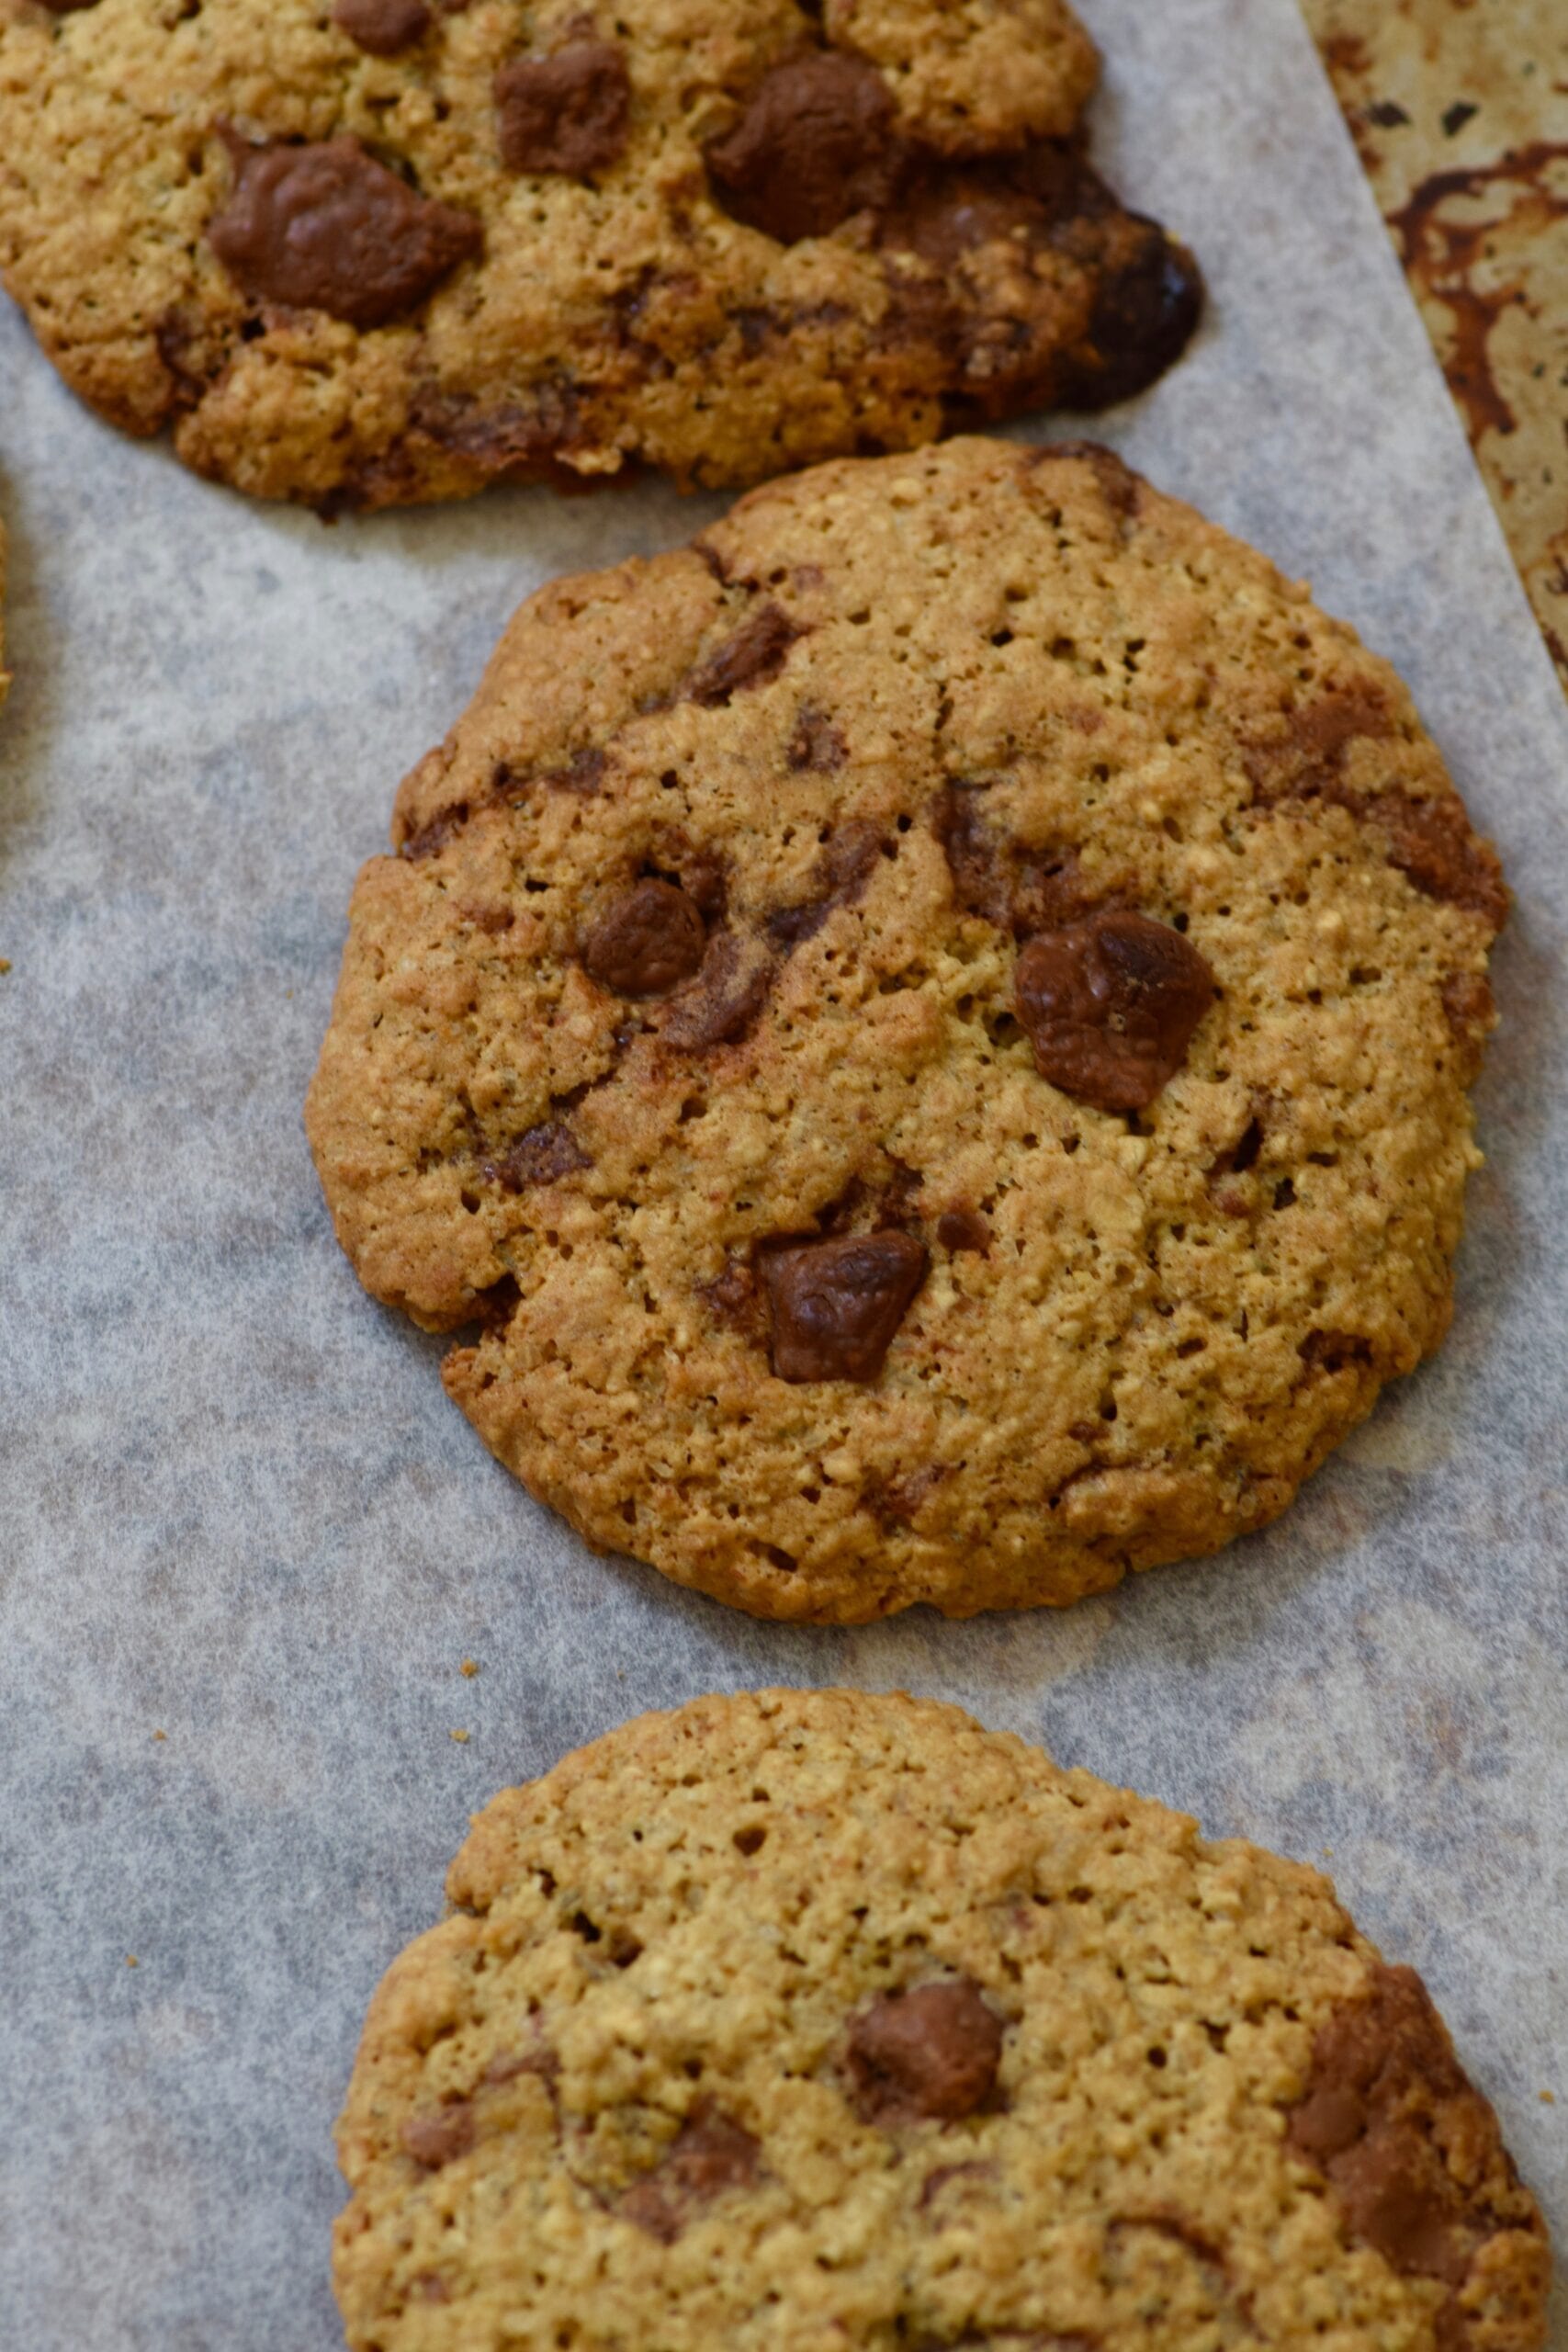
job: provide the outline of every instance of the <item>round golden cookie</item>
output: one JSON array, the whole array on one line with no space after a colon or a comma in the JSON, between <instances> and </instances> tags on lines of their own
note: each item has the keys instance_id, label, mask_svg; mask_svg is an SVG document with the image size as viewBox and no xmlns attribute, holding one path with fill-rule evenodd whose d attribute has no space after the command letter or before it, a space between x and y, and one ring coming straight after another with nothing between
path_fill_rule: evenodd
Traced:
<instances>
[{"instance_id":1,"label":"round golden cookie","mask_svg":"<svg viewBox=\"0 0 1568 2352\"><path fill-rule=\"evenodd\" d=\"M1542 2344L1550 2256L1540 2217L1415 1972L1383 1964L1316 1872L1240 1842L1205 1843L1193 1823L931 1702L837 1690L708 1699L618 1729L479 1814L446 1880L454 1914L401 1954L373 1999L338 2135L351 2200L336 2226L334 2283L354 2352L874 2352L985 2346L998 2352L1183 2352L1269 2346L1325 2352L1532 2352Z\"/></svg>"},{"instance_id":2,"label":"round golden cookie","mask_svg":"<svg viewBox=\"0 0 1568 2352\"><path fill-rule=\"evenodd\" d=\"M688 482L737 483L846 450L919 445L948 427L1055 403L1093 408L1143 388L1181 351L1200 311L1197 267L1154 223L1124 210L1089 165L1078 127L1098 60L1065 0L0 0L0 271L67 381L116 424L146 435L169 426L187 464L259 495L365 507L466 494L498 476L596 481L647 461Z\"/></svg>"},{"instance_id":3,"label":"round golden cookie","mask_svg":"<svg viewBox=\"0 0 1568 2352\"><path fill-rule=\"evenodd\" d=\"M962 440L906 459L836 464L755 492L692 548L547 587L513 620L468 713L401 788L390 856L364 869L307 1125L339 1235L367 1288L432 1329L481 1326L447 1357L447 1387L495 1453L591 1540L763 1616L854 1622L928 1600L949 1612L1071 1600L1146 1565L1208 1550L1273 1518L1330 1448L1443 1334L1472 1142L1466 1091L1490 1017L1486 951L1506 903L1501 882L1394 673L1266 562L1099 451Z\"/></svg>"}]
</instances>

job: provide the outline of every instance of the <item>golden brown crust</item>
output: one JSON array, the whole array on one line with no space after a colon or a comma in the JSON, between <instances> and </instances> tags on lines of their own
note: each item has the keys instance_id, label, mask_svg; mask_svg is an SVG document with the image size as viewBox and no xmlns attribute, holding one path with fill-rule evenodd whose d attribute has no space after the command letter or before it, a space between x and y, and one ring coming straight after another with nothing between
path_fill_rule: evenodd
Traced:
<instances>
[{"instance_id":1,"label":"golden brown crust","mask_svg":"<svg viewBox=\"0 0 1568 2352\"><path fill-rule=\"evenodd\" d=\"M32 0L0 0L0 271L66 380L108 419L139 435L170 427L187 464L254 493L339 508L467 495L500 475L592 485L651 462L690 483L743 482L844 449L919 444L949 425L1061 401L1093 406L1137 389L1176 356L1198 312L1191 259L1112 198L1085 161L1075 128L1096 75L1094 50L1062 0L840 0L823 15L784 0L628 0L615 12L563 0L405 8L372 54L320 0L104 0L62 16ZM799 130L800 92L758 129L759 93L806 57L828 74L811 103L867 110L868 131ZM296 206L310 235L284 235Z\"/></svg>"},{"instance_id":2,"label":"golden brown crust","mask_svg":"<svg viewBox=\"0 0 1568 2352\"><path fill-rule=\"evenodd\" d=\"M837 465L755 492L693 548L548 588L513 621L467 716L402 786L390 857L365 868L308 1125L340 1238L369 1289L434 1329L489 1325L448 1358L446 1385L496 1453L590 1538L762 1615L853 1621L927 1600L952 1612L1066 1600L1260 1525L1446 1326L1472 1131L1464 1090L1491 1016L1483 977L1501 887L1397 678L1266 563L1097 452L1033 452L973 440L903 460ZM1121 910L1179 928L1219 989L1152 1102L1130 1117L1054 1085L1016 1017L1021 940ZM858 1261L860 1340L820 1379L792 1340L780 1361L775 1245L882 1230L910 1235L926 1271L888 1338L880 1306L907 1277ZM616 994L584 967L583 942L643 876L701 901L711 946L702 972L664 998Z\"/></svg>"},{"instance_id":3,"label":"golden brown crust","mask_svg":"<svg viewBox=\"0 0 1568 2352\"><path fill-rule=\"evenodd\" d=\"M1440 2038L1445 2161L1496 2204L1456 2286L1401 2267L1359 2238L1290 2132L1342 2021L1372 2018L1387 1972L1316 1872L1241 1843L1206 1843L1191 1821L978 1727L956 1710L897 1695L779 1690L710 1699L625 1725L481 1812L447 1878L454 1915L403 1952L373 1998L338 2137L352 2199L338 2222L333 2277L354 2352L473 2352L481 2346L657 2342L675 2352L921 2346L1190 2352L1192 2344L1369 2352L1535 2352L1544 2340L1545 2239L1534 2204L1507 2172L1489 2109L1461 2075L1436 2018L1419 2039L1423 2064ZM1370 2063L1403 2064L1398 2020Z\"/></svg>"}]
</instances>

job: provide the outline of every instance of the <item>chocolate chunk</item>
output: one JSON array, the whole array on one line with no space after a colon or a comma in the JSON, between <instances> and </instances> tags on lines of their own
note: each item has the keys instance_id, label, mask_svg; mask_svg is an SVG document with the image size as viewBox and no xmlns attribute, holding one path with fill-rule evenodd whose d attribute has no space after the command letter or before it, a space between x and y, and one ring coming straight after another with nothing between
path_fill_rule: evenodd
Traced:
<instances>
[{"instance_id":1,"label":"chocolate chunk","mask_svg":"<svg viewBox=\"0 0 1568 2352\"><path fill-rule=\"evenodd\" d=\"M525 402L482 401L471 395L442 391L428 384L415 384L410 396L410 428L482 467L488 475L549 481L566 495L582 492L583 481L563 461L561 453L581 440L578 389L570 380L536 383Z\"/></svg>"},{"instance_id":2,"label":"chocolate chunk","mask_svg":"<svg viewBox=\"0 0 1568 2352\"><path fill-rule=\"evenodd\" d=\"M613 44L591 39L572 41L550 56L518 59L498 70L494 84L502 161L515 173L581 175L610 166L624 151L629 128L630 82L623 52Z\"/></svg>"},{"instance_id":3,"label":"chocolate chunk","mask_svg":"<svg viewBox=\"0 0 1568 2352\"><path fill-rule=\"evenodd\" d=\"M1299 1342L1297 1352L1304 1365L1334 1374L1352 1366L1369 1366L1372 1361L1371 1344L1363 1336L1325 1329L1314 1329Z\"/></svg>"},{"instance_id":4,"label":"chocolate chunk","mask_svg":"<svg viewBox=\"0 0 1568 2352\"><path fill-rule=\"evenodd\" d=\"M705 928L700 911L682 889L663 881L647 878L615 899L598 918L582 946L582 963L592 978L604 988L630 998L664 995L697 972L705 953Z\"/></svg>"},{"instance_id":5,"label":"chocolate chunk","mask_svg":"<svg viewBox=\"0 0 1568 2352\"><path fill-rule=\"evenodd\" d=\"M1485 1039L1496 1023L1496 1010L1490 984L1483 975L1455 972L1443 980L1440 996L1447 1024L1460 1050L1460 1064L1468 1083L1480 1070Z\"/></svg>"},{"instance_id":6,"label":"chocolate chunk","mask_svg":"<svg viewBox=\"0 0 1568 2352\"><path fill-rule=\"evenodd\" d=\"M946 1478L949 1473L944 1465L928 1463L902 1478L867 1487L863 1498L884 1531L912 1526L924 1501Z\"/></svg>"},{"instance_id":7,"label":"chocolate chunk","mask_svg":"<svg viewBox=\"0 0 1568 2352\"><path fill-rule=\"evenodd\" d=\"M826 714L809 705L803 705L786 751L786 759L792 771L835 772L844 764L848 750L840 729Z\"/></svg>"},{"instance_id":8,"label":"chocolate chunk","mask_svg":"<svg viewBox=\"0 0 1568 2352\"><path fill-rule=\"evenodd\" d=\"M972 1210L961 1208L942 1213L937 1225L937 1238L942 1247L955 1254L967 1252L988 1256L990 1244L990 1230L986 1219Z\"/></svg>"},{"instance_id":9,"label":"chocolate chunk","mask_svg":"<svg viewBox=\"0 0 1568 2352\"><path fill-rule=\"evenodd\" d=\"M948 865L954 899L960 907L1020 937L1073 923L1111 893L1083 877L1075 850L1030 849L997 837L983 816L985 787L949 784L939 792L933 804L932 823Z\"/></svg>"},{"instance_id":10,"label":"chocolate chunk","mask_svg":"<svg viewBox=\"0 0 1568 2352\"><path fill-rule=\"evenodd\" d=\"M1474 832L1458 796L1420 800L1399 791L1386 791L1365 801L1365 815L1389 832L1391 862L1424 894L1482 915L1494 932L1500 930L1507 916L1509 899L1499 860L1491 844Z\"/></svg>"},{"instance_id":11,"label":"chocolate chunk","mask_svg":"<svg viewBox=\"0 0 1568 2352\"><path fill-rule=\"evenodd\" d=\"M953 168L931 164L906 173L896 200L878 222L878 241L884 251L918 256L950 300L910 303L910 282L902 269L890 273L895 336L931 344L970 414L990 419L1012 413L1021 402L1098 408L1143 388L1178 356L1200 316L1202 289L1195 261L1150 220L1123 209L1076 145L1039 141L1015 155ZM1081 312L1064 311L1063 263L1079 278Z\"/></svg>"},{"instance_id":12,"label":"chocolate chunk","mask_svg":"<svg viewBox=\"0 0 1568 2352\"><path fill-rule=\"evenodd\" d=\"M1349 747L1359 740L1388 741L1395 731L1384 690L1376 681L1354 679L1304 707L1282 713L1272 729L1245 738L1242 762L1258 803L1268 806L1283 797L1303 798L1325 797L1355 808L1359 804L1341 785Z\"/></svg>"},{"instance_id":13,"label":"chocolate chunk","mask_svg":"<svg viewBox=\"0 0 1568 2352\"><path fill-rule=\"evenodd\" d=\"M42 0L42 5L57 17L79 12L96 4L96 0Z\"/></svg>"},{"instance_id":14,"label":"chocolate chunk","mask_svg":"<svg viewBox=\"0 0 1568 2352\"><path fill-rule=\"evenodd\" d=\"M401 2140L404 2150L416 2162L431 2170L437 2169L468 2151L474 2143L475 2120L471 2103L463 2101L446 2105L434 2112L411 2119L402 2126Z\"/></svg>"},{"instance_id":15,"label":"chocolate chunk","mask_svg":"<svg viewBox=\"0 0 1568 2352\"><path fill-rule=\"evenodd\" d=\"M1154 381L1182 354L1196 327L1203 301L1202 281L1195 260L1188 250L1168 239L1156 222L1130 214L1134 233L1132 253L1103 279L1097 291L1085 340L1060 379L1058 397L1067 405L1094 411L1131 397Z\"/></svg>"},{"instance_id":16,"label":"chocolate chunk","mask_svg":"<svg viewBox=\"0 0 1568 2352\"><path fill-rule=\"evenodd\" d=\"M366 51L379 58L389 58L423 37L433 22L424 0L334 0L333 17L334 24Z\"/></svg>"},{"instance_id":17,"label":"chocolate chunk","mask_svg":"<svg viewBox=\"0 0 1568 2352\"><path fill-rule=\"evenodd\" d=\"M154 322L153 334L158 355L169 377L172 413L182 416L196 407L222 371L227 360L209 325L177 305L167 308Z\"/></svg>"},{"instance_id":18,"label":"chocolate chunk","mask_svg":"<svg viewBox=\"0 0 1568 2352\"><path fill-rule=\"evenodd\" d=\"M531 1128L512 1144L501 1159L484 1162L481 1173L511 1193L517 1193L534 1186L553 1183L592 1164L564 1123L548 1120Z\"/></svg>"},{"instance_id":19,"label":"chocolate chunk","mask_svg":"<svg viewBox=\"0 0 1568 2352\"><path fill-rule=\"evenodd\" d=\"M768 918L766 928L770 938L787 951L818 933L835 909L860 900L879 861L884 838L878 828L868 820L852 819L840 828L826 847L818 866L813 895L798 905L779 909Z\"/></svg>"},{"instance_id":20,"label":"chocolate chunk","mask_svg":"<svg viewBox=\"0 0 1568 2352\"><path fill-rule=\"evenodd\" d=\"M727 706L737 691L770 682L781 673L790 649L803 632L778 605L768 601L750 615L738 631L690 676L684 697L708 708Z\"/></svg>"},{"instance_id":21,"label":"chocolate chunk","mask_svg":"<svg viewBox=\"0 0 1568 2352\"><path fill-rule=\"evenodd\" d=\"M1031 469L1053 460L1074 459L1088 464L1096 474L1104 501L1124 524L1139 513L1142 501L1143 480L1119 455L1105 445L1086 438L1047 443L1031 454Z\"/></svg>"},{"instance_id":22,"label":"chocolate chunk","mask_svg":"<svg viewBox=\"0 0 1568 2352\"><path fill-rule=\"evenodd\" d=\"M1458 2065L1447 2032L1416 1972L1378 1962L1362 1997L1341 2006L1316 2033L1305 2096L1288 2116L1287 2140L1293 2151L1325 2175L1334 2189L1348 2234L1374 2248L1396 2270L1458 2287L1466 2278L1479 2245L1500 2227L1540 2229L1539 2219L1518 2193L1492 2110ZM1452 2296L1438 2326L1439 2341L1460 2346L1470 2342L1468 2318ZM1499 2201L1518 2202L1522 2210L1506 2219L1495 2210Z\"/></svg>"},{"instance_id":23,"label":"chocolate chunk","mask_svg":"<svg viewBox=\"0 0 1568 2352\"><path fill-rule=\"evenodd\" d=\"M420 196L346 135L323 143L250 145L227 133L235 180L227 207L209 224L209 242L243 292L253 300L293 308L322 310L362 330L380 326L419 306L459 262L479 254L484 238L475 215Z\"/></svg>"},{"instance_id":24,"label":"chocolate chunk","mask_svg":"<svg viewBox=\"0 0 1568 2352\"><path fill-rule=\"evenodd\" d=\"M705 2203L728 2188L748 2187L755 2180L760 2145L754 2135L705 2102L682 2124L671 2146L652 2175L634 2187L621 2201L621 2211L629 2220L666 2244L673 2243L694 2208Z\"/></svg>"},{"instance_id":25,"label":"chocolate chunk","mask_svg":"<svg viewBox=\"0 0 1568 2352\"><path fill-rule=\"evenodd\" d=\"M423 825L407 834L400 844L400 855L411 861L418 861L436 854L467 824L471 811L467 801L452 805L439 811Z\"/></svg>"},{"instance_id":26,"label":"chocolate chunk","mask_svg":"<svg viewBox=\"0 0 1568 2352\"><path fill-rule=\"evenodd\" d=\"M886 2124L924 2118L956 2120L982 2108L994 2090L1003 2040L1003 2025L971 1978L959 1976L878 1997L850 2024L846 2064L856 2109L864 2121Z\"/></svg>"},{"instance_id":27,"label":"chocolate chunk","mask_svg":"<svg viewBox=\"0 0 1568 2352\"><path fill-rule=\"evenodd\" d=\"M998 928L1011 928L1012 878L1007 855L995 840L981 816L981 792L976 787L950 785L943 786L933 803L932 826L947 861L955 901L964 910L980 916Z\"/></svg>"},{"instance_id":28,"label":"chocolate chunk","mask_svg":"<svg viewBox=\"0 0 1568 2352\"><path fill-rule=\"evenodd\" d=\"M1213 972L1199 951L1177 931L1134 912L1108 909L1064 930L1043 933L1030 941L1019 956L1015 976L1015 1006L1042 1074L1064 1091L1110 1113L1126 1113L1151 1103L1182 1063L1193 1035L1217 991Z\"/></svg>"},{"instance_id":29,"label":"chocolate chunk","mask_svg":"<svg viewBox=\"0 0 1568 2352\"><path fill-rule=\"evenodd\" d=\"M710 1281L697 1285L697 1295L705 1302L715 1319L753 1340L761 1341L766 1337L762 1304L754 1266L747 1256L728 1257L720 1273Z\"/></svg>"},{"instance_id":30,"label":"chocolate chunk","mask_svg":"<svg viewBox=\"0 0 1568 2352\"><path fill-rule=\"evenodd\" d=\"M818 53L787 61L768 72L730 132L706 149L706 164L727 209L743 222L784 243L826 234L852 213L885 204L891 194L897 164L893 100L874 66L840 54Z\"/></svg>"},{"instance_id":31,"label":"chocolate chunk","mask_svg":"<svg viewBox=\"0 0 1568 2352\"><path fill-rule=\"evenodd\" d=\"M575 751L564 763L545 773L541 780L547 786L586 797L593 797L598 793L608 765L607 754L601 749L590 747Z\"/></svg>"},{"instance_id":32,"label":"chocolate chunk","mask_svg":"<svg viewBox=\"0 0 1568 2352\"><path fill-rule=\"evenodd\" d=\"M891 1341L925 1277L929 1263L928 1251L912 1237L898 1231L820 1240L771 1251L763 1261L773 1314L773 1369L779 1379L799 1383L829 1380L874 1381L880 1374Z\"/></svg>"},{"instance_id":33,"label":"chocolate chunk","mask_svg":"<svg viewBox=\"0 0 1568 2352\"><path fill-rule=\"evenodd\" d=\"M774 964L760 942L743 941L730 933L719 933L712 941L694 984L674 1001L659 1032L663 1045L687 1051L699 1051L740 1040L750 1029L767 999L774 976Z\"/></svg>"}]
</instances>

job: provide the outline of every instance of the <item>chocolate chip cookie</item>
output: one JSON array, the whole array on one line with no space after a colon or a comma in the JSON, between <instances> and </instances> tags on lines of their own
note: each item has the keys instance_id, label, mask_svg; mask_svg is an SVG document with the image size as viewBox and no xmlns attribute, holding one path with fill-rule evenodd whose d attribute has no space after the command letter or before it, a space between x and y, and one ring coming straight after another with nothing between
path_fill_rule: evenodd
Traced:
<instances>
[{"instance_id":1,"label":"chocolate chip cookie","mask_svg":"<svg viewBox=\"0 0 1568 2352\"><path fill-rule=\"evenodd\" d=\"M454 1914L402 1953L374 1996L338 2136L352 2199L337 2223L334 2281L354 2352L459 2352L504 2344L688 2352L990 2347L996 2352L1192 2352L1192 2346L1338 2346L1362 2352L1533 2352L1544 2343L1549 2254L1542 2222L1417 1975L1380 1960L1316 1872L1240 1842L1206 1843L1192 1821L981 1729L954 1709L897 1696L779 1691L701 1702L619 1729L480 1814L446 1881Z\"/></svg>"},{"instance_id":2,"label":"chocolate chip cookie","mask_svg":"<svg viewBox=\"0 0 1568 2352\"><path fill-rule=\"evenodd\" d=\"M1089 165L1080 128L1098 60L1065 0L625 0L617 9L550 0L0 0L0 271L67 381L113 422L139 434L170 428L187 464L259 495L365 507L468 494L497 476L602 482L646 461L688 483L735 484L840 452L919 446L950 427L1054 404L1093 409L1142 389L1181 352L1201 305L1196 265L1153 223L1124 209Z\"/></svg>"},{"instance_id":3,"label":"chocolate chip cookie","mask_svg":"<svg viewBox=\"0 0 1568 2352\"><path fill-rule=\"evenodd\" d=\"M367 1288L434 1330L470 1327L446 1361L447 1387L495 1453L589 1538L761 1615L823 1621L1062 1601L1258 1527L1446 1328L1472 1132L1466 1094L1492 1015L1485 965L1506 892L1398 679L1269 564L1090 446L1032 449L970 438L898 459L840 462L755 492L690 548L549 586L517 614L468 712L401 787L390 855L364 870L308 1125L339 1235Z\"/></svg>"}]
</instances>

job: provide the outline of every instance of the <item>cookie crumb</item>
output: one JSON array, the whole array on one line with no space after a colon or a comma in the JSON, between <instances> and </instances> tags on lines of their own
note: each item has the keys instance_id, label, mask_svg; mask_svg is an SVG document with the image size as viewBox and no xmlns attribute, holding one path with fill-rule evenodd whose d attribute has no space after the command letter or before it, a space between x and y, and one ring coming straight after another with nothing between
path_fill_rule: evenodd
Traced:
<instances>
[{"instance_id":1,"label":"cookie crumb","mask_svg":"<svg viewBox=\"0 0 1568 2352\"><path fill-rule=\"evenodd\" d=\"M168 1736L166 1731L161 1728L154 1728L152 1735L152 1740L158 1743L166 1742Z\"/></svg>"},{"instance_id":2,"label":"cookie crumb","mask_svg":"<svg viewBox=\"0 0 1568 2352\"><path fill-rule=\"evenodd\" d=\"M472 1679L478 1675L479 1668L478 1662L470 1657L466 1657L461 1661L460 1671L466 1679Z\"/></svg>"},{"instance_id":3,"label":"cookie crumb","mask_svg":"<svg viewBox=\"0 0 1568 2352\"><path fill-rule=\"evenodd\" d=\"M1538 2094L1539 2101L1543 2104L1551 2106L1556 2104L1554 2093L1550 2089L1541 2089Z\"/></svg>"},{"instance_id":4,"label":"cookie crumb","mask_svg":"<svg viewBox=\"0 0 1568 2352\"><path fill-rule=\"evenodd\" d=\"M456 1744L467 1744L471 1736L468 1729L452 1729L449 1735L450 1739Z\"/></svg>"}]
</instances>

